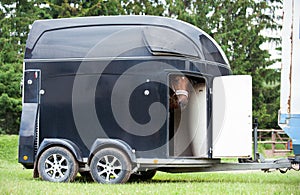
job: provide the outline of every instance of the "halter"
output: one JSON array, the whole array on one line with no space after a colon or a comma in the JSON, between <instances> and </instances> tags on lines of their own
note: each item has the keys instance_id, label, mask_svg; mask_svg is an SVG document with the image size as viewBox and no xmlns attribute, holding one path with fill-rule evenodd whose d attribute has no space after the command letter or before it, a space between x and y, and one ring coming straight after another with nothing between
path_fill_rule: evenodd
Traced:
<instances>
[{"instance_id":1,"label":"halter","mask_svg":"<svg viewBox=\"0 0 300 195\"><path fill-rule=\"evenodd\" d=\"M185 90L175 90L175 94L178 95L185 95L188 99L189 95L189 92Z\"/></svg>"},{"instance_id":2,"label":"halter","mask_svg":"<svg viewBox=\"0 0 300 195\"><path fill-rule=\"evenodd\" d=\"M188 99L189 97L189 92L186 90L176 90L173 84L172 87L172 88L175 93L175 95L179 96L177 95L183 95L187 97ZM185 79L185 77L183 76L180 78Z\"/></svg>"}]
</instances>

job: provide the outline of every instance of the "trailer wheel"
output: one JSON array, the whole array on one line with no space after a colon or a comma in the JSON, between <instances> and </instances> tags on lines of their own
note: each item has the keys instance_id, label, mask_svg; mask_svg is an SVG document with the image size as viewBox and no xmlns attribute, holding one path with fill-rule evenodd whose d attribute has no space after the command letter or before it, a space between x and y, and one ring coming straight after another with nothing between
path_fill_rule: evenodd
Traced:
<instances>
[{"instance_id":1,"label":"trailer wheel","mask_svg":"<svg viewBox=\"0 0 300 195\"><path fill-rule=\"evenodd\" d=\"M131 175L130 177L130 181L146 181L150 180L155 176L156 172L156 170L150 170L146 171L140 171Z\"/></svg>"},{"instance_id":2,"label":"trailer wheel","mask_svg":"<svg viewBox=\"0 0 300 195\"><path fill-rule=\"evenodd\" d=\"M112 184L123 183L127 182L131 174L132 165L127 155L122 152L121 150L114 148L106 148L101 150L100 150L95 154L91 160L90 166L90 170L92 177L96 182L101 183L107 183Z\"/></svg>"},{"instance_id":3,"label":"trailer wheel","mask_svg":"<svg viewBox=\"0 0 300 195\"><path fill-rule=\"evenodd\" d=\"M78 172L78 163L74 157L71 152L70 152L66 149L62 147L51 147L43 152L40 157L38 161L38 171L40 176L43 180L55 182L66 182L73 181L75 178Z\"/></svg>"}]
</instances>

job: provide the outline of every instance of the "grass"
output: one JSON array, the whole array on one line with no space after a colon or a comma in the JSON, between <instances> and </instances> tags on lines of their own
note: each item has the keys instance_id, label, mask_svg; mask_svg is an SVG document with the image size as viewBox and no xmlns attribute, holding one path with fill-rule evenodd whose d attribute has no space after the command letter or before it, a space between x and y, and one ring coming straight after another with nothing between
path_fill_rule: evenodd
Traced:
<instances>
[{"instance_id":1,"label":"grass","mask_svg":"<svg viewBox=\"0 0 300 195\"><path fill-rule=\"evenodd\" d=\"M18 136L6 136L0 135L0 194L89 194L285 194L300 194L300 172L290 171L285 174L277 172L266 173L260 172L241 172L219 173L191 173L173 174L158 172L151 182L130 183L115 185L105 185L92 182L84 182L81 177L77 177L75 182L71 183L55 183L47 182L37 179L32 179L32 170L23 169L21 165L17 163L17 154Z\"/></svg>"}]
</instances>

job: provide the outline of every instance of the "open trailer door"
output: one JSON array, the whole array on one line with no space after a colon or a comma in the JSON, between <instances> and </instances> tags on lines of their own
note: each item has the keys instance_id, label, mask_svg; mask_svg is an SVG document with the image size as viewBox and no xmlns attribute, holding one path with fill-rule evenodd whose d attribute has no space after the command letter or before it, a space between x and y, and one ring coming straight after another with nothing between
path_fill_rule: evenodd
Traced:
<instances>
[{"instance_id":1,"label":"open trailer door","mask_svg":"<svg viewBox=\"0 0 300 195\"><path fill-rule=\"evenodd\" d=\"M232 75L230 76L223 76L214 78L213 85L213 110L212 114L213 128L212 132L213 146L212 150L213 154L213 158L228 157L249 157L252 153L252 78L248 75Z\"/></svg>"}]
</instances>

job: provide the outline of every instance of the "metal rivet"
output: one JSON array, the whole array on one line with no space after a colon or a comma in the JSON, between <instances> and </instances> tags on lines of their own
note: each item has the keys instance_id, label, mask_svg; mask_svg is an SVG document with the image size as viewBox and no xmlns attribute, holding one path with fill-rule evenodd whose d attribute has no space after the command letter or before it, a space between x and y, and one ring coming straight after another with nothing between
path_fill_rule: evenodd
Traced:
<instances>
[{"instance_id":1,"label":"metal rivet","mask_svg":"<svg viewBox=\"0 0 300 195\"><path fill-rule=\"evenodd\" d=\"M144 95L148 96L150 93L150 91L149 90L145 90L144 93Z\"/></svg>"}]
</instances>

